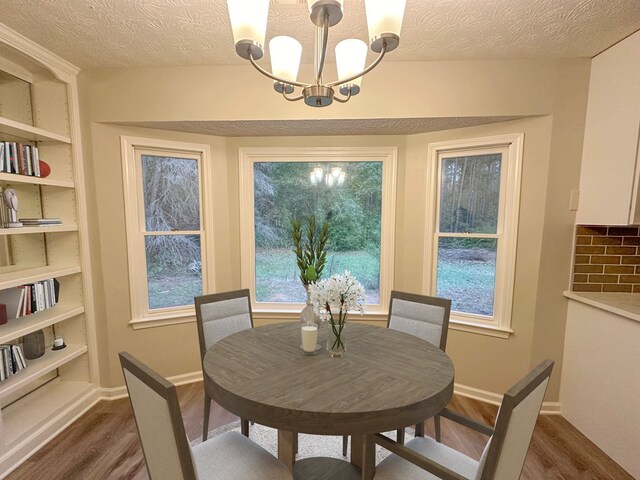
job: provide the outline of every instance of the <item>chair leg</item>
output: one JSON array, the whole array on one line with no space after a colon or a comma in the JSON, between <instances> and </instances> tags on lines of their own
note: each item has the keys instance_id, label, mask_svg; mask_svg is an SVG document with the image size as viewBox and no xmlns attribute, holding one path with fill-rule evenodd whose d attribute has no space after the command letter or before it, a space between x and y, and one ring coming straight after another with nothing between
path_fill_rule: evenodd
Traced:
<instances>
[{"instance_id":1,"label":"chair leg","mask_svg":"<svg viewBox=\"0 0 640 480\"><path fill-rule=\"evenodd\" d=\"M209 423L210 413L211 402L211 398L205 393L204 404L204 409L203 432L203 442L207 440L208 436Z\"/></svg>"},{"instance_id":2,"label":"chair leg","mask_svg":"<svg viewBox=\"0 0 640 480\"><path fill-rule=\"evenodd\" d=\"M343 435L342 451L343 455L343 456L347 456L348 441L349 437L348 435Z\"/></svg>"},{"instance_id":3,"label":"chair leg","mask_svg":"<svg viewBox=\"0 0 640 480\"><path fill-rule=\"evenodd\" d=\"M415 437L424 437L424 422L421 422L415 426Z\"/></svg>"},{"instance_id":4,"label":"chair leg","mask_svg":"<svg viewBox=\"0 0 640 480\"><path fill-rule=\"evenodd\" d=\"M398 429L397 432L397 442L401 444L402 445L404 444L405 436L405 432L404 428L402 429Z\"/></svg>"},{"instance_id":5,"label":"chair leg","mask_svg":"<svg viewBox=\"0 0 640 480\"><path fill-rule=\"evenodd\" d=\"M241 419L241 432L245 437L249 437L249 421L245 419Z\"/></svg>"},{"instance_id":6,"label":"chair leg","mask_svg":"<svg viewBox=\"0 0 640 480\"><path fill-rule=\"evenodd\" d=\"M437 442L441 442L441 431L440 416L435 414L434 418L435 434L435 438Z\"/></svg>"},{"instance_id":7,"label":"chair leg","mask_svg":"<svg viewBox=\"0 0 640 480\"><path fill-rule=\"evenodd\" d=\"M293 433L293 450L296 455L298 452L298 441L299 437L298 433L294 432Z\"/></svg>"}]
</instances>

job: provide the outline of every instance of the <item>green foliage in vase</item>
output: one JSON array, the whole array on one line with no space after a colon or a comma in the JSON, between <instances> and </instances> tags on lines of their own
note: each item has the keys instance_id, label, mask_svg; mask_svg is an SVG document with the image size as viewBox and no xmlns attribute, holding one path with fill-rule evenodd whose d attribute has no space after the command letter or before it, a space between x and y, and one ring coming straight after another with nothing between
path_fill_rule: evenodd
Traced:
<instances>
[{"instance_id":1,"label":"green foliage in vase","mask_svg":"<svg viewBox=\"0 0 640 480\"><path fill-rule=\"evenodd\" d=\"M293 219L291 223L292 227L292 235L296 257L297 265L300 271L300 280L305 286L320 279L326 262L326 245L329 238L329 225L325 222L318 233L315 216L312 215L307 218L307 223L304 229L304 241L303 238L303 229L301 221L297 219Z\"/></svg>"}]
</instances>

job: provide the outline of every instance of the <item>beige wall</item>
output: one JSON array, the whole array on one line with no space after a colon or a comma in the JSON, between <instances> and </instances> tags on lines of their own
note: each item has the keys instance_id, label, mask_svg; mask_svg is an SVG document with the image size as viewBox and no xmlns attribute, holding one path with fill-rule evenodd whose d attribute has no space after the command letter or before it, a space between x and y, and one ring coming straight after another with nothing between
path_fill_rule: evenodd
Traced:
<instances>
[{"instance_id":1,"label":"beige wall","mask_svg":"<svg viewBox=\"0 0 640 480\"><path fill-rule=\"evenodd\" d=\"M133 135L211 144L213 168L215 259L216 290L240 287L238 169L237 152L238 146L341 146L382 145L399 147L395 288L421 292L422 284L425 201L425 163L428 142L519 132L526 134L513 318L514 335L508 340L452 331L448 346L456 367L456 382L483 390L502 392L523 375L542 355L561 360L566 304L561 294L567 285L574 213L567 210L570 189L577 188L589 67L588 59L557 62L512 61L403 63L386 64L366 78L362 94L349 103L319 110L285 102L272 93L270 83L244 67L200 67L90 70L79 75L85 154L90 197L92 260L96 277L96 296L102 382L105 388L122 385L116 352L127 349L168 377L200 369L194 323L133 331L127 324L130 318L119 135ZM470 128L407 136L221 138L97 123L159 120L240 120L247 119L452 117L473 115L544 115L534 118ZM559 397L556 379L547 398L553 402Z\"/></svg>"}]
</instances>

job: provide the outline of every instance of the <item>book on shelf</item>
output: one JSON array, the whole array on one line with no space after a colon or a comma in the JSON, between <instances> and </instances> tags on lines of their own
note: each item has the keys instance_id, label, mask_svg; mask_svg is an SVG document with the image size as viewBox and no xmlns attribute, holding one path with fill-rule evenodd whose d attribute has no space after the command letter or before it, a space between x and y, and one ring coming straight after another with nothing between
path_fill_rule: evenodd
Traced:
<instances>
[{"instance_id":1,"label":"book on shelf","mask_svg":"<svg viewBox=\"0 0 640 480\"><path fill-rule=\"evenodd\" d=\"M26 361L20 345L10 344L6 344L4 345L0 345L0 382L6 380L19 372L26 367Z\"/></svg>"},{"instance_id":2,"label":"book on shelf","mask_svg":"<svg viewBox=\"0 0 640 480\"><path fill-rule=\"evenodd\" d=\"M57 279L53 278L3 290L0 291L0 304L6 304L7 316L9 320L23 317L44 310L54 307L59 302L59 295L60 285Z\"/></svg>"},{"instance_id":3,"label":"book on shelf","mask_svg":"<svg viewBox=\"0 0 640 480\"><path fill-rule=\"evenodd\" d=\"M0 172L20 174L27 176L40 176L38 147L31 145L8 141L0 141Z\"/></svg>"},{"instance_id":4,"label":"book on shelf","mask_svg":"<svg viewBox=\"0 0 640 480\"><path fill-rule=\"evenodd\" d=\"M24 299L24 292L21 287L14 287L0 291L0 303L6 304L7 312L7 318L11 319L19 317L21 312Z\"/></svg>"},{"instance_id":5,"label":"book on shelf","mask_svg":"<svg viewBox=\"0 0 640 480\"><path fill-rule=\"evenodd\" d=\"M20 218L19 221L25 226L43 226L62 225L62 222L60 218Z\"/></svg>"}]
</instances>

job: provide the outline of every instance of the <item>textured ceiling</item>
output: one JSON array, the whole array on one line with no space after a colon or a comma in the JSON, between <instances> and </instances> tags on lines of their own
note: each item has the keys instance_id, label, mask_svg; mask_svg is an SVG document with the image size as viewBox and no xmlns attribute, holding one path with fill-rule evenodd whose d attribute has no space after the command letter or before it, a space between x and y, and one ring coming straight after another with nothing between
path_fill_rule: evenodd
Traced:
<instances>
[{"instance_id":1,"label":"textured ceiling","mask_svg":"<svg viewBox=\"0 0 640 480\"><path fill-rule=\"evenodd\" d=\"M81 68L131 66L239 64L243 61L235 55L225 0L1 0L0 21ZM640 28L640 0L408 0L400 47L387 57L391 61L532 57L591 57ZM267 38L280 34L292 35L303 43L306 63L311 63L313 29L308 17L306 4L295 0L272 0ZM367 39L363 0L345 0L345 19L330 31L331 44L348 37Z\"/></svg>"},{"instance_id":2,"label":"textured ceiling","mask_svg":"<svg viewBox=\"0 0 640 480\"><path fill-rule=\"evenodd\" d=\"M124 125L211 135L230 137L250 136L254 137L267 136L282 136L284 131L289 136L312 136L365 135L403 135L430 132L507 121L522 118L517 116L496 116L492 117L403 118L395 119L336 119L329 121L324 120L248 121L177 121L155 122L129 122Z\"/></svg>"}]
</instances>

